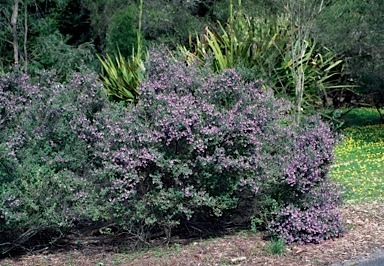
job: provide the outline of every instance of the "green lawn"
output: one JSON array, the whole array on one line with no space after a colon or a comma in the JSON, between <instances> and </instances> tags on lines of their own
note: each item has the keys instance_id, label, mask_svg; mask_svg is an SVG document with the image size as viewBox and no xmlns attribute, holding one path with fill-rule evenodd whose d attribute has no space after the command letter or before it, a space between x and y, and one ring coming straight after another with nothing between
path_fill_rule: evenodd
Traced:
<instances>
[{"instance_id":1,"label":"green lawn","mask_svg":"<svg viewBox=\"0 0 384 266\"><path fill-rule=\"evenodd\" d=\"M350 115L356 118L348 121L352 126L347 127L340 132L344 135L344 139L340 142L335 151L336 159L331 171L330 176L346 187L346 200L360 200L364 199L379 200L384 200L384 125L374 124L375 119L378 115L376 110L372 109L355 110Z\"/></svg>"}]
</instances>

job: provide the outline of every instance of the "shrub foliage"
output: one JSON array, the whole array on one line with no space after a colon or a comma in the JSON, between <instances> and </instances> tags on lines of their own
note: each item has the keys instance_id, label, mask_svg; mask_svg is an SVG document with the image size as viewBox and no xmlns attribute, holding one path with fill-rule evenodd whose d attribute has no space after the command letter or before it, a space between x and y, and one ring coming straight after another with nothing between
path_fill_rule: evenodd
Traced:
<instances>
[{"instance_id":1,"label":"shrub foliage","mask_svg":"<svg viewBox=\"0 0 384 266\"><path fill-rule=\"evenodd\" d=\"M34 79L17 72L1 76L0 141L0 222L1 242L11 243L1 247L3 253L22 244L32 236L49 230L56 236L79 224L92 221L107 224L112 223L145 241L156 230L162 229L168 232L182 221L196 221L202 217L215 217L242 212L242 216L262 218L270 232L288 242L319 242L324 239L340 235L343 230L336 208L340 202L338 190L328 179L327 175L336 141L328 126L317 117L305 118L300 128L295 125L291 102L275 98L271 90L262 88L258 82L245 82L237 72L230 69L214 75L206 66L187 66L180 60L170 59L165 52L151 51L146 67L148 77L141 85L137 106L128 106L108 102L93 74L89 72L76 73L65 83L56 83L51 73L42 73Z\"/></svg>"}]
</instances>

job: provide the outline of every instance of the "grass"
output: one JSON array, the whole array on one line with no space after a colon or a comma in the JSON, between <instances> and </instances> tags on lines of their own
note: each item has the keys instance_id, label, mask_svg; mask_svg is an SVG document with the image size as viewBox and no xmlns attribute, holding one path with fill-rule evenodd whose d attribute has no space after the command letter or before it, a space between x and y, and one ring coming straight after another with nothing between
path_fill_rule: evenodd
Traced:
<instances>
[{"instance_id":1,"label":"grass","mask_svg":"<svg viewBox=\"0 0 384 266\"><path fill-rule=\"evenodd\" d=\"M375 109L362 108L351 111L346 118L347 127L342 130L344 138L337 147L335 151L336 159L329 176L346 187L346 200L358 201L366 199L377 200L384 200L384 125L374 124L375 122L379 122L377 111Z\"/></svg>"},{"instance_id":2,"label":"grass","mask_svg":"<svg viewBox=\"0 0 384 266\"><path fill-rule=\"evenodd\" d=\"M359 126L376 125L380 124L380 116L378 112L375 108L354 108L345 115L344 114L343 118L345 121L345 127ZM348 111L346 108L343 112L344 113ZM381 110L382 114L384 111L382 108Z\"/></svg>"}]
</instances>

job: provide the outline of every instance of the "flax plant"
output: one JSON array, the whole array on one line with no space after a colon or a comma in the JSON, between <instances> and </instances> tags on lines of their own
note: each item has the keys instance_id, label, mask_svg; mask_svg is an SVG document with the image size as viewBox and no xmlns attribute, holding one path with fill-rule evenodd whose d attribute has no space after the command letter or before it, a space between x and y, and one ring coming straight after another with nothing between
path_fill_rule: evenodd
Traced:
<instances>
[{"instance_id":1,"label":"flax plant","mask_svg":"<svg viewBox=\"0 0 384 266\"><path fill-rule=\"evenodd\" d=\"M119 50L117 56L116 54L113 60L108 53L103 59L98 56L103 68L102 74L100 74L104 87L103 87L111 99L119 101L125 101L131 103L135 102L137 96L139 96L138 86L140 85L140 82L138 70L140 70L139 66L135 60L127 60Z\"/></svg>"},{"instance_id":2,"label":"flax plant","mask_svg":"<svg viewBox=\"0 0 384 266\"><path fill-rule=\"evenodd\" d=\"M127 59L123 56L119 50L113 59L108 53L104 58L98 57L102 65L102 72L100 76L104 86L104 89L112 100L119 101L123 101L127 103L137 103L137 98L140 94L138 90L140 83L144 76L145 69L143 59L141 31L142 23L143 0L140 0L139 9L139 24L137 34L137 52L133 47L132 57Z\"/></svg>"},{"instance_id":3,"label":"flax plant","mask_svg":"<svg viewBox=\"0 0 384 266\"><path fill-rule=\"evenodd\" d=\"M180 46L179 49L186 57L187 62L189 63L197 58L203 60L212 56L214 57L214 63L213 67L216 72L219 72L225 69L236 67L241 62L252 61L252 54L251 50L254 36L251 30L251 20L244 15L240 9L235 19L233 8L233 1L231 0L229 6L230 17L228 22L224 27L219 21L218 23L219 29L210 29L206 27L203 34L200 37L197 33L194 42L190 36L190 49L192 53L188 51L185 47ZM240 8L241 6L241 0L237 2Z\"/></svg>"},{"instance_id":4,"label":"flax plant","mask_svg":"<svg viewBox=\"0 0 384 266\"><path fill-rule=\"evenodd\" d=\"M318 6L309 4L300 0L294 5L294 0L289 0L285 6L287 14L281 16L273 22L260 18L248 16L241 8L241 1L239 1L239 10L234 13L232 1L230 1L230 16L228 21L224 26L218 22L218 29L206 27L203 34L197 34L194 41L190 36L190 49L180 46L179 50L184 54L187 64L191 65L194 60L212 62L213 69L217 72L230 68L244 67L254 74L254 78L262 79L268 87L272 87L277 95L293 100L296 104L295 110L297 114L296 122L298 123L303 112L311 113L315 110L323 109L327 104L326 98L328 90L348 86L336 84L337 79L344 71L344 62L338 59L337 54L313 40L309 34L312 27L312 21L308 22L295 13L297 9L307 13L314 12L310 17L315 17Z\"/></svg>"}]
</instances>

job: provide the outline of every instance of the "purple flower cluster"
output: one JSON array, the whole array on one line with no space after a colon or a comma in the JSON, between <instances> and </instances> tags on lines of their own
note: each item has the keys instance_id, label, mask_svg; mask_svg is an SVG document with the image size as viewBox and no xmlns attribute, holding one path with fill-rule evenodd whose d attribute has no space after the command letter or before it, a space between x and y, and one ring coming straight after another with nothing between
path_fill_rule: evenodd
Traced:
<instances>
[{"instance_id":1,"label":"purple flower cluster","mask_svg":"<svg viewBox=\"0 0 384 266\"><path fill-rule=\"evenodd\" d=\"M281 238L287 243L297 242L302 243L319 243L330 238L342 236L343 228L341 223L340 214L334 209L312 207L306 210L303 210L290 204L284 208L282 208L274 220L270 222L269 229Z\"/></svg>"},{"instance_id":2,"label":"purple flower cluster","mask_svg":"<svg viewBox=\"0 0 384 266\"><path fill-rule=\"evenodd\" d=\"M320 243L324 240L337 237L342 236L345 230L340 215L337 208L341 203L341 199L338 194L338 187L326 181L308 192L305 197L301 197L301 201L291 202L287 203L277 211L271 213L272 218L268 225L268 230L274 235L282 239L287 243L297 242L302 243Z\"/></svg>"}]
</instances>

